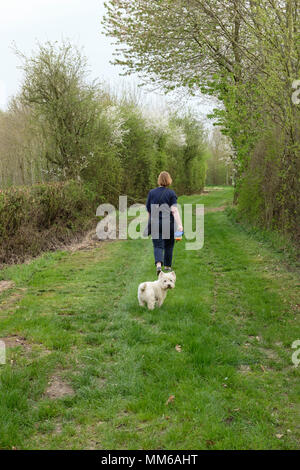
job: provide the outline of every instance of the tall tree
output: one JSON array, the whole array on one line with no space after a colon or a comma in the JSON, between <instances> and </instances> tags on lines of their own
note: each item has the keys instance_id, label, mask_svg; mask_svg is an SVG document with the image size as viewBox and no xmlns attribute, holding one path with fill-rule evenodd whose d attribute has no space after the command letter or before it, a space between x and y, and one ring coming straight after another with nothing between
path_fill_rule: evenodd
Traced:
<instances>
[{"instance_id":1,"label":"tall tree","mask_svg":"<svg viewBox=\"0 0 300 470\"><path fill-rule=\"evenodd\" d=\"M299 0L196 0L161 0L154 2L147 0L111 0L106 4L107 12L104 22L108 34L114 37L120 46L114 63L123 65L126 73L139 73L142 79L160 84L167 90L185 86L193 93L199 90L217 97L224 104L223 109L217 110L214 114L223 130L231 138L236 151L235 166L237 178L236 196L244 195L244 209L252 211L253 200L247 196L248 183L254 187L253 196L260 197L256 219L270 225L286 227L292 232L296 224L296 217L300 216L296 200L300 197L299 172L299 109L292 101L292 83L300 76ZM271 170L272 176L270 186L268 174Z\"/></svg>"},{"instance_id":2,"label":"tall tree","mask_svg":"<svg viewBox=\"0 0 300 470\"><path fill-rule=\"evenodd\" d=\"M78 176L85 163L92 141L96 138L97 132L98 108L97 89L94 85L86 83L86 60L79 50L68 42L60 44L47 42L46 44L39 44L36 53L28 58L18 52L23 62L21 67L24 72L24 80L20 96L21 103L29 108L33 117L37 121L45 141L45 158L60 171L66 177Z\"/></svg>"}]
</instances>

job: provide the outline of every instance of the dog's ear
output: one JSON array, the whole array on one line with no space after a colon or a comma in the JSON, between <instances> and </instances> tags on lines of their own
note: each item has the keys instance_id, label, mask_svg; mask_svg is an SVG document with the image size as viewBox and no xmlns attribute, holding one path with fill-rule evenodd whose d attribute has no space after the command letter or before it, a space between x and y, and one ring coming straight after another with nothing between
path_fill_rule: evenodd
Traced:
<instances>
[{"instance_id":1,"label":"dog's ear","mask_svg":"<svg viewBox=\"0 0 300 470\"><path fill-rule=\"evenodd\" d=\"M176 279L176 275L174 271L173 270L170 274Z\"/></svg>"}]
</instances>

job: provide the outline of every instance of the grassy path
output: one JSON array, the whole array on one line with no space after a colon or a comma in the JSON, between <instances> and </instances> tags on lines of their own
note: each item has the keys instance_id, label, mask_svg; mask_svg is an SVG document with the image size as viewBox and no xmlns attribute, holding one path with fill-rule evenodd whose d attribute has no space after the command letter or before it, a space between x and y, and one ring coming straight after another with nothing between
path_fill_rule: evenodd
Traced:
<instances>
[{"instance_id":1,"label":"grassy path","mask_svg":"<svg viewBox=\"0 0 300 470\"><path fill-rule=\"evenodd\" d=\"M283 256L249 235L238 225L230 221L224 211L208 212L205 218L205 247L198 252L184 250L184 242L176 246L175 268L177 275L177 285L161 309L148 312L137 305L136 293L138 282L154 278L151 243L147 241L125 241L101 244L91 250L47 254L29 264L11 267L0 273L0 279L13 280L16 286L0 294L0 338L5 338L8 354L7 365L0 365L0 448L184 449L299 449L299 370L291 362L292 342L300 338L299 321L295 318L299 307L299 277L283 263ZM232 197L231 189L223 189L201 196L183 197L181 202L201 202L212 208L225 205ZM176 344L181 346L181 352L175 349Z\"/></svg>"}]
</instances>

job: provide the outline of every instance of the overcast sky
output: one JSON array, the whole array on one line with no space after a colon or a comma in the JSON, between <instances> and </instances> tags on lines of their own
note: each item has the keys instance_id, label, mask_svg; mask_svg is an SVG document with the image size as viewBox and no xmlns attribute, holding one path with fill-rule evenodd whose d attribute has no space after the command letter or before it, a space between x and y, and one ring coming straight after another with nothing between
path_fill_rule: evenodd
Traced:
<instances>
[{"instance_id":1,"label":"overcast sky","mask_svg":"<svg viewBox=\"0 0 300 470\"><path fill-rule=\"evenodd\" d=\"M1 59L0 82L0 108L5 109L10 96L15 94L19 88L23 73L17 68L20 62L12 50L13 43L28 56L34 49L36 41L43 42L47 40L60 40L64 38L69 39L78 46L82 47L90 66L91 78L98 78L109 83L114 87L133 85L137 83L137 78L120 77L121 68L109 64L114 51L113 40L104 36L101 20L105 10L104 5L104 0L0 0L0 54ZM144 91L143 97L149 102L159 103L167 101L161 94L149 93ZM200 109L205 113L211 110L211 106L200 105ZM198 106L194 99L192 104Z\"/></svg>"}]
</instances>

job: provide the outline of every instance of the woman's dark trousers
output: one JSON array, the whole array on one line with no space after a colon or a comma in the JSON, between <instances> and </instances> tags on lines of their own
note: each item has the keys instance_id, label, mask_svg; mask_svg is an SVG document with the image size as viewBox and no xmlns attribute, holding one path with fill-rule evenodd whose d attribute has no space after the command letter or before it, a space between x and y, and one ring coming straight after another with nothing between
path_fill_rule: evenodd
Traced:
<instances>
[{"instance_id":1,"label":"woman's dark trousers","mask_svg":"<svg viewBox=\"0 0 300 470\"><path fill-rule=\"evenodd\" d=\"M168 239L163 239L161 238L152 240L154 249L155 265L157 262L161 262L164 266L171 267L172 265L172 260L174 244L175 241L173 236L172 238Z\"/></svg>"}]
</instances>

